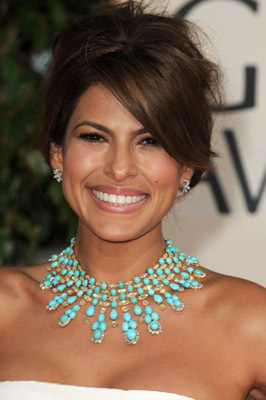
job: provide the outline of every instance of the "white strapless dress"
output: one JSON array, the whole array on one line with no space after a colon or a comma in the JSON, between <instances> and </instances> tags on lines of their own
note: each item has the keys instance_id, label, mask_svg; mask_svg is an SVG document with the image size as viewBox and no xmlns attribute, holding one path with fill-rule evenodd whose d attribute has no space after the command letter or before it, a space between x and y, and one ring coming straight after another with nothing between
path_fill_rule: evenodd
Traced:
<instances>
[{"instance_id":1,"label":"white strapless dress","mask_svg":"<svg viewBox=\"0 0 266 400\"><path fill-rule=\"evenodd\" d=\"M69 385L32 381L6 381L4 382L0 382L0 399L3 400L137 400L196 400L188 397L172 393L154 391L138 390L126 390L102 388L95 388Z\"/></svg>"}]
</instances>

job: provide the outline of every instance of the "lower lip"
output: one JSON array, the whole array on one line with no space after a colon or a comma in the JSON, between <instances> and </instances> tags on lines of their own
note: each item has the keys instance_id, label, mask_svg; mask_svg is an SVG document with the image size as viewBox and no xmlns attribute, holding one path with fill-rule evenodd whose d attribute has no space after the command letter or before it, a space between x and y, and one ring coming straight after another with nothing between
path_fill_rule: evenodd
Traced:
<instances>
[{"instance_id":1,"label":"lower lip","mask_svg":"<svg viewBox=\"0 0 266 400\"><path fill-rule=\"evenodd\" d=\"M147 196L142 200L136 203L131 204L119 205L114 205L114 204L102 201L97 198L92 191L93 190L88 189L88 190L96 204L100 209L108 212L120 214L126 214L139 210L144 204L147 200L149 196Z\"/></svg>"}]
</instances>

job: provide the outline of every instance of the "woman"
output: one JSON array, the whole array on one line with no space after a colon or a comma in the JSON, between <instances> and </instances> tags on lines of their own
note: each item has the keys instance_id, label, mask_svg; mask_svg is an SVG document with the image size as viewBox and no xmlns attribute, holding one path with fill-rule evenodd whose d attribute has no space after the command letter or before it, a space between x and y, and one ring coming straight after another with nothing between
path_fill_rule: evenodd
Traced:
<instances>
[{"instance_id":1,"label":"woman","mask_svg":"<svg viewBox=\"0 0 266 400\"><path fill-rule=\"evenodd\" d=\"M210 147L212 124L210 103L215 103L218 75L217 68L201 54L192 25L180 19L146 12L140 4L131 1L115 6L106 6L72 24L57 35L53 45L53 61L46 91L42 145L43 154L54 170L54 176L62 185L66 199L77 215L79 222L76 238L60 255L53 255L48 263L28 268L4 268L1 272L1 320L0 399L64 399L74 397L78 399L132 399L138 396L147 399L178 399L217 400L266 399L266 297L264 289L250 282L221 275L200 267L197 258L185 255L162 237L161 222L174 203L179 189L184 194L198 183L201 175L209 166L210 157L214 155Z\"/></svg>"}]
</instances>

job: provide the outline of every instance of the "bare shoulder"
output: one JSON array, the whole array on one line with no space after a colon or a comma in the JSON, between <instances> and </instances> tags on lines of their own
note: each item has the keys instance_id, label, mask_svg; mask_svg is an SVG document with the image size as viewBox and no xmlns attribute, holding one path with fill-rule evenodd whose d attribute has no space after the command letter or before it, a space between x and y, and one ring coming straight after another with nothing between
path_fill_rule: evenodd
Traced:
<instances>
[{"instance_id":1,"label":"bare shoulder","mask_svg":"<svg viewBox=\"0 0 266 400\"><path fill-rule=\"evenodd\" d=\"M10 319L14 313L26 304L32 302L39 287L39 283L45 275L47 264L38 265L29 267L0 267L0 304L1 320Z\"/></svg>"}]
</instances>

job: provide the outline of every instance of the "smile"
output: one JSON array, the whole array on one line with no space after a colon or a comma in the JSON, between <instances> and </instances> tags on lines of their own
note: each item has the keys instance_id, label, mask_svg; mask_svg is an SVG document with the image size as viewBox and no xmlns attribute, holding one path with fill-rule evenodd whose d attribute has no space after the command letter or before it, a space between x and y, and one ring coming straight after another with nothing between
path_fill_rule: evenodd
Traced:
<instances>
[{"instance_id":1,"label":"smile","mask_svg":"<svg viewBox=\"0 0 266 400\"><path fill-rule=\"evenodd\" d=\"M114 205L120 206L134 204L139 202L145 199L146 195L133 196L127 195L128 196L122 195L117 195L99 191L92 189L92 191L96 198L101 201L104 202Z\"/></svg>"}]
</instances>

